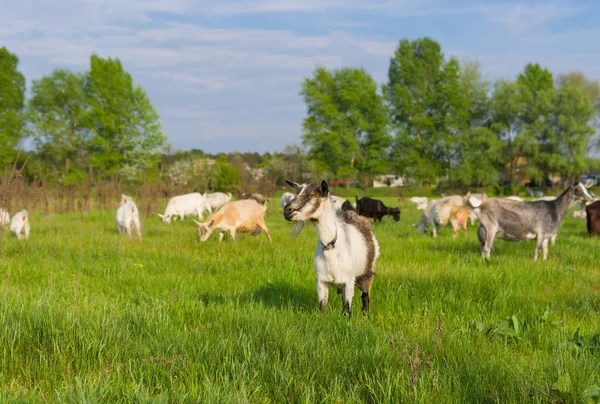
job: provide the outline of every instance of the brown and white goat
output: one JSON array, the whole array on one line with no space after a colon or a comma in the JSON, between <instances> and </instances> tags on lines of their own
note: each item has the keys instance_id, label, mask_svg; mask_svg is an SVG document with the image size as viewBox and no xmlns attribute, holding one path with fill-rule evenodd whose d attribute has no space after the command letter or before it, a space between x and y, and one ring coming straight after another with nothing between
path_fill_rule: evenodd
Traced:
<instances>
[{"instance_id":1,"label":"brown and white goat","mask_svg":"<svg viewBox=\"0 0 600 404\"><path fill-rule=\"evenodd\" d=\"M462 228L466 237L467 231L467 224L469 219L472 212L468 209L464 207L456 206L452 208L450 214L450 218L449 220L454 230L454 234L453 238L456 239L458 236L459 230Z\"/></svg>"},{"instance_id":2,"label":"brown and white goat","mask_svg":"<svg viewBox=\"0 0 600 404\"><path fill-rule=\"evenodd\" d=\"M198 227L198 236L200 241L203 242L207 240L214 230L219 230L219 242L223 241L224 232L229 232L233 241L237 233L253 233L258 228L265 232L271 244L272 240L267 227L264 221L264 212L263 208L259 203L252 199L247 199L227 203L221 207L218 211L209 216L205 222L201 223L194 220Z\"/></svg>"},{"instance_id":3,"label":"brown and white goat","mask_svg":"<svg viewBox=\"0 0 600 404\"><path fill-rule=\"evenodd\" d=\"M351 306L355 286L362 290L362 310L368 316L370 297L370 292L374 276L375 263L379 255L379 247L368 219L360 216L355 211L336 208L330 198L327 182L323 180L320 186L312 184L299 184L285 180L289 185L297 191L297 195L284 208L283 217L289 221L296 221L294 228L296 235L304 228L305 221L309 221L315 225L318 237L314 260L317 293L321 310L325 311L329 293L328 285L334 285L342 295L343 303L343 312L351 317Z\"/></svg>"}]
</instances>

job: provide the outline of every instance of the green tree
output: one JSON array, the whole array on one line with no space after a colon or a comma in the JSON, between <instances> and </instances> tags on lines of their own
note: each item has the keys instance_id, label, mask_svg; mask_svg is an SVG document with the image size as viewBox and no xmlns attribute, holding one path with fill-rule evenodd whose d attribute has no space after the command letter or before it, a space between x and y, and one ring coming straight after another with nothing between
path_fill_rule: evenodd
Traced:
<instances>
[{"instance_id":1,"label":"green tree","mask_svg":"<svg viewBox=\"0 0 600 404\"><path fill-rule=\"evenodd\" d=\"M495 183L499 180L500 174L499 169L502 163L503 146L498 134L489 128L491 100L488 95L490 90L490 83L483 79L479 63L475 61L466 61L461 66L459 78L460 91L464 99L464 114L459 114L463 119L463 127L460 133L460 143L458 159L457 180L464 185L478 185Z\"/></svg>"},{"instance_id":2,"label":"green tree","mask_svg":"<svg viewBox=\"0 0 600 404\"><path fill-rule=\"evenodd\" d=\"M500 162L502 166L506 168L503 179L508 180L510 184L514 184L518 181L519 160L520 154L514 143L515 137L520 130L521 123L520 118L520 114L523 103L519 88L516 82L500 80L495 83L493 92L490 103L491 119L490 129L497 135L503 145Z\"/></svg>"},{"instance_id":3,"label":"green tree","mask_svg":"<svg viewBox=\"0 0 600 404\"><path fill-rule=\"evenodd\" d=\"M319 169L330 171L334 176L349 179L358 172L368 175L383 173L387 170L386 157L391 138L387 130L388 121L386 111L376 83L371 76L362 69L344 68L331 71L319 66L312 75L303 82L301 94L308 108L308 115L304 120L303 142L309 149L308 155L317 163Z\"/></svg>"},{"instance_id":4,"label":"green tree","mask_svg":"<svg viewBox=\"0 0 600 404\"><path fill-rule=\"evenodd\" d=\"M561 89L567 87L580 89L585 95L593 109L593 116L591 124L598 129L600 128L600 83L596 80L588 79L582 72L570 72L570 73L559 75L557 79L557 87ZM600 150L600 140L598 136L595 136L595 149Z\"/></svg>"},{"instance_id":5,"label":"green tree","mask_svg":"<svg viewBox=\"0 0 600 404\"><path fill-rule=\"evenodd\" d=\"M460 145L460 133L465 130L468 118L467 101L461 90L459 64L453 57L446 62L439 43L427 37L412 41L401 40L390 62L388 73L388 82L384 88L384 96L389 105L391 119L396 131L396 135L392 158L397 169L422 181L433 181L446 174L451 184L453 169L456 165L457 152Z\"/></svg>"},{"instance_id":6,"label":"green tree","mask_svg":"<svg viewBox=\"0 0 600 404\"><path fill-rule=\"evenodd\" d=\"M581 72L571 72L569 73L559 75L557 79L557 87L562 88L566 87L573 88L577 88L581 89L591 105L596 111L596 113L600 113L600 83L596 80L589 79Z\"/></svg>"},{"instance_id":7,"label":"green tree","mask_svg":"<svg viewBox=\"0 0 600 404\"><path fill-rule=\"evenodd\" d=\"M554 95L554 85L552 74L538 64L528 64L517 79L517 83L522 101L520 114L521 130L515 137L515 144L527 160L527 172L528 176L544 184L543 179L548 177L551 173L559 171L561 167L561 160L559 144L553 121Z\"/></svg>"},{"instance_id":8,"label":"green tree","mask_svg":"<svg viewBox=\"0 0 600 404\"><path fill-rule=\"evenodd\" d=\"M5 46L0 49L0 168L2 168L14 158L16 148L23 135L24 120L23 113L25 98L25 78L18 70L19 58L14 54L10 53Z\"/></svg>"},{"instance_id":9,"label":"green tree","mask_svg":"<svg viewBox=\"0 0 600 404\"><path fill-rule=\"evenodd\" d=\"M33 81L32 88L32 95L28 103L28 119L31 124L34 144L38 152L38 156L47 172L64 184L79 183L85 179L87 164L89 128L86 121L87 106L84 88L84 74L75 74L66 70L56 70L50 75Z\"/></svg>"},{"instance_id":10,"label":"green tree","mask_svg":"<svg viewBox=\"0 0 600 404\"><path fill-rule=\"evenodd\" d=\"M104 59L92 54L90 70L86 78L85 88L90 111L90 121L93 134L90 140L90 164L109 174L123 169L132 176L156 164L160 158L158 153L166 144L166 138L162 132L158 114L144 90L139 86L134 86L131 75L125 71L118 59Z\"/></svg>"},{"instance_id":11,"label":"green tree","mask_svg":"<svg viewBox=\"0 0 600 404\"><path fill-rule=\"evenodd\" d=\"M238 171L235 166L227 161L227 156L223 154L218 157L212 168L212 177L210 181L211 188L215 191L224 192L229 192L233 190L233 185L237 184L239 179L238 176Z\"/></svg>"},{"instance_id":12,"label":"green tree","mask_svg":"<svg viewBox=\"0 0 600 404\"><path fill-rule=\"evenodd\" d=\"M589 96L580 88L567 85L556 90L554 101L554 119L555 129L558 145L558 153L559 158L556 166L562 177L567 178L572 181L589 165L588 152L591 135L595 132L590 124L594 113Z\"/></svg>"}]
</instances>

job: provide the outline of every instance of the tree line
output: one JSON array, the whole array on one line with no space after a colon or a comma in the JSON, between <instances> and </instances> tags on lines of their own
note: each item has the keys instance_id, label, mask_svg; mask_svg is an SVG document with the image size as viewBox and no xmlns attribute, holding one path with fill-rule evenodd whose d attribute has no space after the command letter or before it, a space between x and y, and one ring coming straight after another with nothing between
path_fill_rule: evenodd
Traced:
<instances>
[{"instance_id":1,"label":"tree line","mask_svg":"<svg viewBox=\"0 0 600 404\"><path fill-rule=\"evenodd\" d=\"M28 163L28 170L40 178L68 185L83 183L91 172L99 178L106 178L116 173L128 178L155 168L168 144L167 138L162 132L158 114L143 88L134 84L132 77L123 67L119 60L91 55L89 69L84 73L76 73L63 69L54 70L51 74L32 81L30 96L26 101L25 78L18 68L19 59L4 46L0 52L0 167L5 167L13 161L21 140L31 139L34 150Z\"/></svg>"},{"instance_id":2,"label":"tree line","mask_svg":"<svg viewBox=\"0 0 600 404\"><path fill-rule=\"evenodd\" d=\"M555 76L538 64L528 64L514 80L503 79L492 83L484 78L478 63L445 57L439 44L430 37L400 40L390 60L387 82L379 84L362 68L317 69L301 83L300 95L308 108L303 124L302 146L290 145L275 153L232 153L206 154L200 149L172 153L160 124L159 115L143 88L135 83L119 60L91 55L89 69L82 74L60 69L33 81L27 98L25 78L19 70L19 58L3 47L0 51L0 170L12 164L23 140L29 139L34 150L20 153L20 163L27 159L26 175L35 179L68 186L118 176L120 180L137 181L151 177L196 184L198 189L232 191L232 185L251 188L259 177L275 185L285 185L285 178L292 177L299 181L332 178L368 185L376 175L394 172L423 184L431 183L450 187L496 185L517 185L526 178L541 182L552 174L567 180L573 179L583 172L597 167L597 160L589 156L596 147L593 141L600 111L600 84L577 72ZM215 160L209 165L197 165L198 160Z\"/></svg>"},{"instance_id":3,"label":"tree line","mask_svg":"<svg viewBox=\"0 0 600 404\"><path fill-rule=\"evenodd\" d=\"M387 82L380 86L364 69L345 67L337 69L316 68L312 75L304 80L300 94L307 106L307 115L303 123L303 143L308 149L309 156L320 168L339 178L356 179L368 182L376 175L393 171L422 183L440 183L446 186L516 185L525 178L540 182L551 175L558 175L564 180L573 179L586 170L596 167L596 160L590 157L589 150L598 147L592 142L600 111L600 85L578 71L553 77L551 72L537 64L527 64L515 80L499 80L492 84L484 78L477 61L460 62L454 57L447 58L436 40L425 37L414 40L401 39L390 60Z\"/></svg>"}]
</instances>

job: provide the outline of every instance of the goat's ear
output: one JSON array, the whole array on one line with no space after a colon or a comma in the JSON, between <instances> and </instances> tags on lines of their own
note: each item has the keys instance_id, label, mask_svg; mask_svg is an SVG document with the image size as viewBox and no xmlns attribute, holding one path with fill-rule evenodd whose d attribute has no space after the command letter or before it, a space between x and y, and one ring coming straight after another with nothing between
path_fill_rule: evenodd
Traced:
<instances>
[{"instance_id":1,"label":"goat's ear","mask_svg":"<svg viewBox=\"0 0 600 404\"><path fill-rule=\"evenodd\" d=\"M302 188L300 185L292 181L286 180L286 183L289 185L299 193Z\"/></svg>"},{"instance_id":2,"label":"goat's ear","mask_svg":"<svg viewBox=\"0 0 600 404\"><path fill-rule=\"evenodd\" d=\"M160 214L156 214L161 218L164 218L164 215L163 215L159 213Z\"/></svg>"},{"instance_id":3,"label":"goat's ear","mask_svg":"<svg viewBox=\"0 0 600 404\"><path fill-rule=\"evenodd\" d=\"M321 183L321 194L324 198L325 197L329 194L329 189L326 181L324 179Z\"/></svg>"}]
</instances>

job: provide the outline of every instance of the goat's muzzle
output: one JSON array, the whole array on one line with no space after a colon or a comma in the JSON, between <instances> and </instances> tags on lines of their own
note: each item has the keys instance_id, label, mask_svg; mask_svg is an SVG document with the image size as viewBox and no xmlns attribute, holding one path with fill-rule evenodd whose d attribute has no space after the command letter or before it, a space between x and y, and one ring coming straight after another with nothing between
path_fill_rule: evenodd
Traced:
<instances>
[{"instance_id":1,"label":"goat's muzzle","mask_svg":"<svg viewBox=\"0 0 600 404\"><path fill-rule=\"evenodd\" d=\"M293 216L295 212L292 208L287 205L286 205L283 210L283 214L284 218L288 221L292 221L293 220Z\"/></svg>"}]
</instances>

